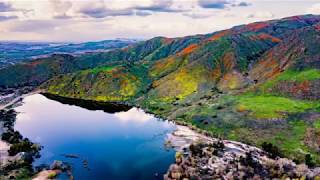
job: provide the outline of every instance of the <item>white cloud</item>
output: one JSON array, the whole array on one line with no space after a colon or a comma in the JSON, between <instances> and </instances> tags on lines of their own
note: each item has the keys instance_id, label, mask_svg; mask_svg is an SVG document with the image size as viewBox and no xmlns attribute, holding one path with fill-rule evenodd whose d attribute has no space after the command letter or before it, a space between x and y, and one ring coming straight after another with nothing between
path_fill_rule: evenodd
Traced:
<instances>
[{"instance_id":1,"label":"white cloud","mask_svg":"<svg viewBox=\"0 0 320 180\"><path fill-rule=\"evenodd\" d=\"M206 9L199 5L199 0L87 0L0 0L0 36L0 40L25 40L48 41L80 41L99 40L117 38L151 38L155 36L162 36L173 37L208 33L229 28L233 26L257 21L296 15L300 15L306 13L319 13L318 8L320 5L311 0L292 0L288 4L289 0L270 0L266 1L254 0L201 0L202 3L206 3ZM223 8L213 8L218 6L219 2Z\"/></svg>"},{"instance_id":2,"label":"white cloud","mask_svg":"<svg viewBox=\"0 0 320 180\"><path fill-rule=\"evenodd\" d=\"M0 16L0 21L4 21L16 19L19 17L15 16Z\"/></svg>"},{"instance_id":3,"label":"white cloud","mask_svg":"<svg viewBox=\"0 0 320 180\"><path fill-rule=\"evenodd\" d=\"M54 30L60 25L67 23L67 22L60 21L56 21L38 20L31 20L27 21L20 21L11 25L9 29L13 32L43 32L45 33L49 31Z\"/></svg>"},{"instance_id":4,"label":"white cloud","mask_svg":"<svg viewBox=\"0 0 320 180\"><path fill-rule=\"evenodd\" d=\"M203 8L214 9L226 9L230 7L228 6L235 7L244 7L249 6L252 4L244 1L240 1L240 2L233 0L198 0L198 2L199 6Z\"/></svg>"},{"instance_id":5,"label":"white cloud","mask_svg":"<svg viewBox=\"0 0 320 180\"><path fill-rule=\"evenodd\" d=\"M12 5L8 2L0 2L0 12L5 12L16 11L16 9L12 7Z\"/></svg>"},{"instance_id":6,"label":"white cloud","mask_svg":"<svg viewBox=\"0 0 320 180\"><path fill-rule=\"evenodd\" d=\"M210 13L204 12L186 12L188 13L183 13L183 15L194 19L201 19L210 17L214 15L215 14L208 12Z\"/></svg>"},{"instance_id":7,"label":"white cloud","mask_svg":"<svg viewBox=\"0 0 320 180\"><path fill-rule=\"evenodd\" d=\"M246 15L247 18L257 18L261 19L272 18L274 17L274 14L268 11L261 11L252 13Z\"/></svg>"},{"instance_id":8,"label":"white cloud","mask_svg":"<svg viewBox=\"0 0 320 180\"><path fill-rule=\"evenodd\" d=\"M125 122L132 121L140 123L144 123L154 118L154 116L150 114L146 114L143 110L135 108L133 108L128 111L124 112L115 113L114 116L118 118L120 121Z\"/></svg>"},{"instance_id":9,"label":"white cloud","mask_svg":"<svg viewBox=\"0 0 320 180\"><path fill-rule=\"evenodd\" d=\"M320 14L320 2L319 4L315 4L310 8L307 10L307 13L312 14Z\"/></svg>"},{"instance_id":10,"label":"white cloud","mask_svg":"<svg viewBox=\"0 0 320 180\"><path fill-rule=\"evenodd\" d=\"M64 18L69 17L68 15L68 11L71 9L73 4L69 1L57 0L50 0L51 5L53 12L53 17L58 18Z\"/></svg>"}]
</instances>

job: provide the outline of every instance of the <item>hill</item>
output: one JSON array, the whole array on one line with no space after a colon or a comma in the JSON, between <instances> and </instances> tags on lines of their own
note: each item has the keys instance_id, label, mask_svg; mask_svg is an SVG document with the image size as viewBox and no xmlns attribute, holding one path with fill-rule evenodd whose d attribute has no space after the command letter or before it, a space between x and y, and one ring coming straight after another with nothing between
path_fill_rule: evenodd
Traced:
<instances>
[{"instance_id":1,"label":"hill","mask_svg":"<svg viewBox=\"0 0 320 180\"><path fill-rule=\"evenodd\" d=\"M210 135L243 142L266 148L266 143L279 150L279 155L289 157L299 162L304 162L306 155L310 154L314 161L320 165L319 149L320 145L320 92L318 88L320 84L320 16L304 15L263 22L259 22L235 27L230 29L209 34L175 38L158 37L123 48L107 52L76 57L59 55L9 67L0 71L0 87L16 87L28 84L37 86L41 84L41 88L54 95L72 98L111 102L120 102L135 105L164 118L205 130Z\"/></svg>"},{"instance_id":2,"label":"hill","mask_svg":"<svg viewBox=\"0 0 320 180\"><path fill-rule=\"evenodd\" d=\"M107 40L94 42L74 43L61 43L39 42L22 42L4 41L0 42L0 68L2 68L19 62L23 62L42 57L46 57L58 53L65 53L78 55L86 53L105 51L112 49L124 47L134 43L139 42L137 40L123 39L118 39L114 40Z\"/></svg>"}]
</instances>

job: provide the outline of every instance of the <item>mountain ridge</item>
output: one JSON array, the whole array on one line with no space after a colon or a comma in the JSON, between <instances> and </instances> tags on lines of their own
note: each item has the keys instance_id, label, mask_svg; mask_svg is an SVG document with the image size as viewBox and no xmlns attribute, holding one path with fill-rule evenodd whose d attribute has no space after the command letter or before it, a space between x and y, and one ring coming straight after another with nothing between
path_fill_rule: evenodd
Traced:
<instances>
[{"instance_id":1,"label":"mountain ridge","mask_svg":"<svg viewBox=\"0 0 320 180\"><path fill-rule=\"evenodd\" d=\"M137 40L123 39L116 39L114 40L109 40L86 42L81 43L77 43L59 42L61 43L53 42L39 42L17 41L0 41L0 49L3 53L0 53L0 68L3 68L13 64L31 61L32 59L36 59L48 57L54 54L64 53L71 54L75 55L75 56L87 53L100 52L104 52L110 50L127 46L134 43L138 42Z\"/></svg>"},{"instance_id":2,"label":"mountain ridge","mask_svg":"<svg viewBox=\"0 0 320 180\"><path fill-rule=\"evenodd\" d=\"M283 155L291 158L298 162L303 162L309 153L316 163L320 164L319 152L320 138L319 134L320 112L320 95L318 87L320 80L320 30L319 26L320 16L305 15L238 26L229 29L208 34L174 38L158 37L123 48L104 53L99 53L77 57L58 55L45 59L36 60L30 63L16 65L0 70L0 87L17 87L27 85L39 86L48 93L64 97L109 102L120 102L133 104L164 118L205 130L210 135L243 142L261 147L263 143L271 143L276 146Z\"/></svg>"}]
</instances>

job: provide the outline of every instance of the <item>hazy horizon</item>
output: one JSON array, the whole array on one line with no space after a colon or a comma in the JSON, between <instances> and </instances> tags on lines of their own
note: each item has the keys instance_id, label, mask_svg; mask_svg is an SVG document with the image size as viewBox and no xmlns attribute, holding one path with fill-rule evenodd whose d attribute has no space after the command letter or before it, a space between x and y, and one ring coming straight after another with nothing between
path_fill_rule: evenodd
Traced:
<instances>
[{"instance_id":1,"label":"hazy horizon","mask_svg":"<svg viewBox=\"0 0 320 180\"><path fill-rule=\"evenodd\" d=\"M134 0L130 1L102 0L94 0L90 1L80 0L43 0L39 1L31 0L0 0L0 41L47 42L78 42L97 41L120 38L133 39L147 39L158 36L173 37L180 37L189 35L209 33L233 27L234 26L254 22L306 14L320 14L320 5L319 1L311 0L284 0L280 1L270 0L266 1L256 0L188 0L184 1L174 0Z\"/></svg>"}]
</instances>

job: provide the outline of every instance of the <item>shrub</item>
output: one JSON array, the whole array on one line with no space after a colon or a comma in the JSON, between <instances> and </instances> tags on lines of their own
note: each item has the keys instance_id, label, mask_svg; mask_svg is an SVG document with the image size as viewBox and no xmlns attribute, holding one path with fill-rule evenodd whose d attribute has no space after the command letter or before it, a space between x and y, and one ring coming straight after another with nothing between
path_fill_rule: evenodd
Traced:
<instances>
[{"instance_id":1,"label":"shrub","mask_svg":"<svg viewBox=\"0 0 320 180\"><path fill-rule=\"evenodd\" d=\"M184 155L180 152L176 152L175 157L176 158L182 158L183 156Z\"/></svg>"},{"instance_id":2,"label":"shrub","mask_svg":"<svg viewBox=\"0 0 320 180\"><path fill-rule=\"evenodd\" d=\"M191 144L189 147L190 150L193 155L201 155L202 153L202 144L200 143L198 144Z\"/></svg>"},{"instance_id":3,"label":"shrub","mask_svg":"<svg viewBox=\"0 0 320 180\"><path fill-rule=\"evenodd\" d=\"M309 167L311 168L315 166L315 162L313 160L311 155L310 154L306 154L305 157L305 164Z\"/></svg>"},{"instance_id":4,"label":"shrub","mask_svg":"<svg viewBox=\"0 0 320 180\"><path fill-rule=\"evenodd\" d=\"M282 157L282 153L281 155L279 148L271 143L265 142L263 142L262 147L262 149L268 153L271 158Z\"/></svg>"},{"instance_id":5,"label":"shrub","mask_svg":"<svg viewBox=\"0 0 320 180\"><path fill-rule=\"evenodd\" d=\"M48 179L52 179L56 178L57 174L56 172L50 172L47 177Z\"/></svg>"},{"instance_id":6,"label":"shrub","mask_svg":"<svg viewBox=\"0 0 320 180\"><path fill-rule=\"evenodd\" d=\"M10 156L13 156L20 152L28 152L33 151L32 146L33 144L29 141L21 141L23 142L16 143L11 145L9 151L8 151Z\"/></svg>"},{"instance_id":7,"label":"shrub","mask_svg":"<svg viewBox=\"0 0 320 180\"><path fill-rule=\"evenodd\" d=\"M8 131L3 133L2 136L2 140L7 142L11 144L20 142L20 141L22 138L21 134L19 132L11 130Z\"/></svg>"}]
</instances>

